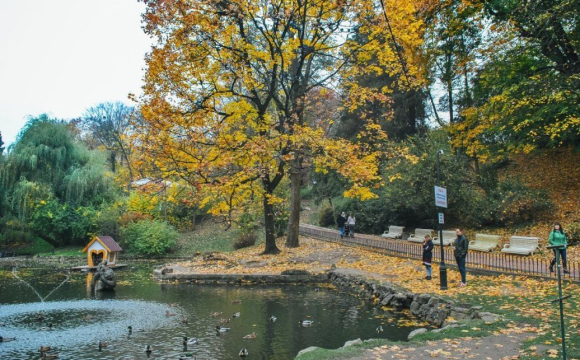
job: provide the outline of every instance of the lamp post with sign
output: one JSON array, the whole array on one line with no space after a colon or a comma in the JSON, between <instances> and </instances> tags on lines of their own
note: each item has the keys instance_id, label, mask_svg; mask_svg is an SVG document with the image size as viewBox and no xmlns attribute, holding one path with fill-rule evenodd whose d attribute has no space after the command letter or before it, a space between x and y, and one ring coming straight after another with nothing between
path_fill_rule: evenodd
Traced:
<instances>
[{"instance_id":1,"label":"lamp post with sign","mask_svg":"<svg viewBox=\"0 0 580 360\"><path fill-rule=\"evenodd\" d=\"M447 207L447 193L445 188L440 187L441 184L440 179L440 155L443 154L443 150L437 150L437 186L435 186L435 203L438 215L438 228L440 244L441 253L440 272L440 290L447 290L447 271L444 258L444 249L442 231L442 226L444 223L444 216L443 209Z\"/></svg>"}]
</instances>

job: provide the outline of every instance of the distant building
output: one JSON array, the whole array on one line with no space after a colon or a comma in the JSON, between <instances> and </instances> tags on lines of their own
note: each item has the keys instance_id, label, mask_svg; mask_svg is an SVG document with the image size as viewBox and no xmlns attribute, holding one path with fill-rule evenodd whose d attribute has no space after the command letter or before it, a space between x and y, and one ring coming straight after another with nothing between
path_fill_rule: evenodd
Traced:
<instances>
[{"instance_id":1,"label":"distant building","mask_svg":"<svg viewBox=\"0 0 580 360\"><path fill-rule=\"evenodd\" d=\"M88 266L97 266L101 261L105 259L108 261L108 265L112 266L116 265L117 253L121 252L122 248L116 243L112 237L108 236L95 236L89 243L82 251L87 252L88 262Z\"/></svg>"},{"instance_id":2,"label":"distant building","mask_svg":"<svg viewBox=\"0 0 580 360\"><path fill-rule=\"evenodd\" d=\"M174 184L171 181L167 180L163 180L159 179L155 180L148 178L143 178L132 182L131 184L133 188L140 188L146 186L159 187L163 188L170 187Z\"/></svg>"}]
</instances>

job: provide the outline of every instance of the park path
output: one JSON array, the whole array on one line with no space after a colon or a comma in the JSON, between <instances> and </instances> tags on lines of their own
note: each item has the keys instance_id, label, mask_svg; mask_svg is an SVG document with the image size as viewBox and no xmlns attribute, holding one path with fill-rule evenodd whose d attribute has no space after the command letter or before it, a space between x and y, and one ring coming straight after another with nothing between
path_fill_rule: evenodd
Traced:
<instances>
[{"instance_id":1,"label":"park path","mask_svg":"<svg viewBox=\"0 0 580 360\"><path fill-rule=\"evenodd\" d=\"M422 255L422 246L418 243L409 242L405 240L385 239L379 236L362 234L357 234L353 237L346 237L341 239L339 231L303 223L300 226L300 234L311 237L344 245L361 247L387 254L400 257L416 259L420 259ZM554 278L554 273L550 274L549 269L549 260L535 258L527 256L513 255L503 253L470 251L467 260L467 268L513 275L525 275L537 277ZM568 262L569 274L562 274L566 280L580 281L580 265L576 262ZM444 250L444 260L451 266L455 266L453 248L446 246ZM440 262L441 256L441 249L437 245L433 252L433 262Z\"/></svg>"},{"instance_id":2,"label":"park path","mask_svg":"<svg viewBox=\"0 0 580 360\"><path fill-rule=\"evenodd\" d=\"M501 334L480 338L467 337L452 339L447 339L436 341L428 341L421 345L392 345L377 347L366 351L360 355L351 358L348 360L372 360L395 359L417 360L434 358L453 359L509 360L520 358L523 352L529 355L536 354L537 349L531 350L521 350L521 344L525 339L536 335L528 332L515 333Z\"/></svg>"}]
</instances>

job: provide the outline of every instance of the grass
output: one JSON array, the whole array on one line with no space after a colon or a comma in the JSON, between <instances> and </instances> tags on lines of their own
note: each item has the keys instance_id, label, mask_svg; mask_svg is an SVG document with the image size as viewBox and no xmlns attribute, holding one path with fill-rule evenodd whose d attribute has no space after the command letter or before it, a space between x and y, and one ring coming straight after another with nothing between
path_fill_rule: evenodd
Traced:
<instances>
[{"instance_id":1,"label":"grass","mask_svg":"<svg viewBox=\"0 0 580 360\"><path fill-rule=\"evenodd\" d=\"M51 253L55 251L55 247L49 243L42 239L38 237L36 237L33 242L21 248L14 249L14 254L19 255L35 255L41 253Z\"/></svg>"},{"instance_id":2,"label":"grass","mask_svg":"<svg viewBox=\"0 0 580 360\"><path fill-rule=\"evenodd\" d=\"M240 229L232 227L228 229L223 225L215 223L211 219L200 224L194 231L181 233L172 252L167 255L171 256L186 257L194 255L198 253L221 252L229 252L234 251L233 245L240 235ZM264 243L264 235L262 230L255 230L258 235L257 245Z\"/></svg>"},{"instance_id":3,"label":"grass","mask_svg":"<svg viewBox=\"0 0 580 360\"><path fill-rule=\"evenodd\" d=\"M69 247L58 248L53 251L49 252L43 252L36 254L41 257L50 256L74 257L85 257L86 255L82 251L83 247L75 246L67 246Z\"/></svg>"}]
</instances>

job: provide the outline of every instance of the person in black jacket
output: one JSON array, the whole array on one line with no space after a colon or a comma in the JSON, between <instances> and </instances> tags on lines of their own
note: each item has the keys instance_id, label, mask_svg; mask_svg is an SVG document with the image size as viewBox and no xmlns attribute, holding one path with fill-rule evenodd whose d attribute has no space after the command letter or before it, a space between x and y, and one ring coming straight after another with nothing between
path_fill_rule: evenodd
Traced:
<instances>
[{"instance_id":1,"label":"person in black jacket","mask_svg":"<svg viewBox=\"0 0 580 360\"><path fill-rule=\"evenodd\" d=\"M427 275L425 278L427 280L431 280L432 278L432 258L434 245L430 236L429 235L425 235L425 239L422 245L423 247L423 253L422 257L423 265L425 266Z\"/></svg>"},{"instance_id":2,"label":"person in black jacket","mask_svg":"<svg viewBox=\"0 0 580 360\"><path fill-rule=\"evenodd\" d=\"M345 212L343 212L338 216L336 221L339 229L341 240L344 236L344 229L346 221L347 221Z\"/></svg>"},{"instance_id":3,"label":"person in black jacket","mask_svg":"<svg viewBox=\"0 0 580 360\"><path fill-rule=\"evenodd\" d=\"M456 233L457 237L454 244L455 249L454 254L461 277L461 281L460 286L462 287L467 285L466 278L466 258L467 256L469 243L467 239L464 235L461 229L457 228Z\"/></svg>"}]
</instances>

